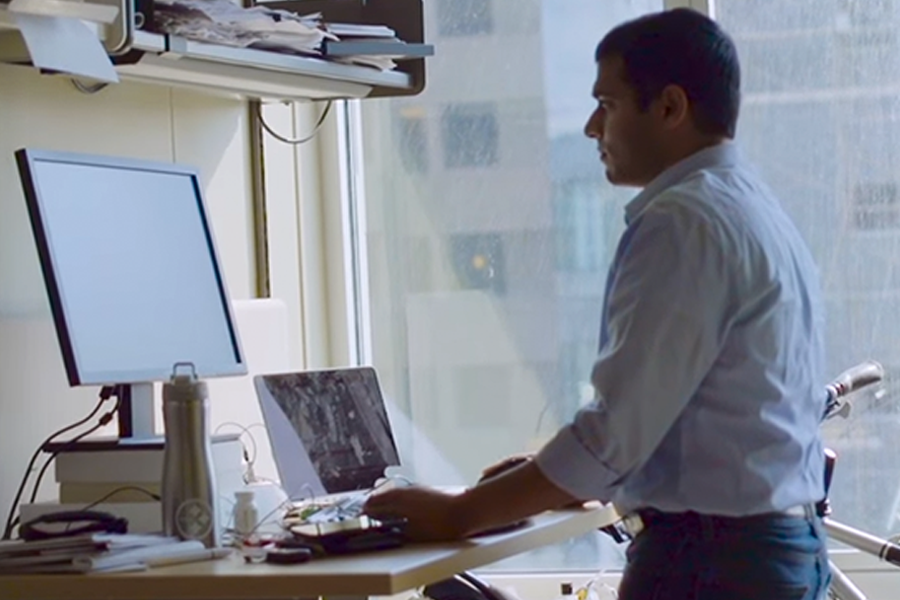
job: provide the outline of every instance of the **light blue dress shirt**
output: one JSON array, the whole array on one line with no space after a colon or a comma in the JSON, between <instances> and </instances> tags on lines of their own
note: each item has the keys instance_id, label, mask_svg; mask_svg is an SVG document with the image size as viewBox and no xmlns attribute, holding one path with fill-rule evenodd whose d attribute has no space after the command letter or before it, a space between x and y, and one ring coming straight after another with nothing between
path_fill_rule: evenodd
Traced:
<instances>
[{"instance_id":1,"label":"light blue dress shirt","mask_svg":"<svg viewBox=\"0 0 900 600\"><path fill-rule=\"evenodd\" d=\"M608 277L601 327L601 348L591 376L597 397L537 453L536 463L548 479L577 498L612 500L623 513L646 506L669 512L687 511L734 516L779 511L823 498L823 448L819 427L825 404L822 337L824 323L817 269L804 241L771 192L741 159L733 142L702 150L662 172L626 208L626 227Z\"/></svg>"}]
</instances>

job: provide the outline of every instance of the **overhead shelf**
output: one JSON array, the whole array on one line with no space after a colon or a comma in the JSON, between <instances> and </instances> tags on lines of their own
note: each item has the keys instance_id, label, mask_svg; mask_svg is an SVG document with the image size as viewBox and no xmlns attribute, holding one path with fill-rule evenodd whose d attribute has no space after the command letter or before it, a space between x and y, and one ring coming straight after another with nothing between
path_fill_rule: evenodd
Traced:
<instances>
[{"instance_id":1,"label":"overhead shelf","mask_svg":"<svg viewBox=\"0 0 900 600\"><path fill-rule=\"evenodd\" d=\"M408 73L396 70L382 71L362 66L339 63L318 58L283 54L268 51L221 46L188 40L168 35L136 31L131 52L117 59L116 69L122 78L164 84L174 84L259 98L300 99L361 98L368 96L377 88L384 94L394 89L397 93L409 93L414 87L413 77Z\"/></svg>"}]
</instances>

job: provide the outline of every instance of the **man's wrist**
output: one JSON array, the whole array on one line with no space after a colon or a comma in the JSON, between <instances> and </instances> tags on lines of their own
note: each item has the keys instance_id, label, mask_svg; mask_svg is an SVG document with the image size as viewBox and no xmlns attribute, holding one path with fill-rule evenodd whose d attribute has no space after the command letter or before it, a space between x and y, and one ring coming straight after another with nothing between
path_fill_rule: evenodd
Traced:
<instances>
[{"instance_id":1,"label":"man's wrist","mask_svg":"<svg viewBox=\"0 0 900 600\"><path fill-rule=\"evenodd\" d=\"M460 539L466 538L477 531L478 509L477 503L473 502L471 489L466 489L465 491L454 496L450 503L448 511L448 520L453 536Z\"/></svg>"}]
</instances>

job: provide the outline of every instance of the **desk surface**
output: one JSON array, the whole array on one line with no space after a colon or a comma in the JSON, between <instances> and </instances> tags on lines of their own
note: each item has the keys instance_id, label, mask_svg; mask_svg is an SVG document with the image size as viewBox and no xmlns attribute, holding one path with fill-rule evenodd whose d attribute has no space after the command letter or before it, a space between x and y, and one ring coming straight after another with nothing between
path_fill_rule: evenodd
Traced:
<instances>
[{"instance_id":1,"label":"desk surface","mask_svg":"<svg viewBox=\"0 0 900 600\"><path fill-rule=\"evenodd\" d=\"M618 518L613 508L595 505L584 509L552 511L535 517L531 525L512 532L447 544L417 544L398 549L350 556L319 559L302 565L282 566L263 564L245 564L237 555L225 559L154 569L139 573L72 575L42 575L0 576L0 598L7 600L155 600L170 598L182 600L292 600L299 597L391 595L441 580L455 573L481 566L546 545L560 542L614 522Z\"/></svg>"}]
</instances>

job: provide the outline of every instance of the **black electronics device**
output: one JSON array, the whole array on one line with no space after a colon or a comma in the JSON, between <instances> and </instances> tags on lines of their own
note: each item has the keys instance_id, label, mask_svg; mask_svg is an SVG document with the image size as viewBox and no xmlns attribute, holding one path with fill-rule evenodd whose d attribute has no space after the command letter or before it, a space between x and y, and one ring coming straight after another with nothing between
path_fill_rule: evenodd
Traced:
<instances>
[{"instance_id":1,"label":"black electronics device","mask_svg":"<svg viewBox=\"0 0 900 600\"><path fill-rule=\"evenodd\" d=\"M32 541L75 536L91 533L114 533L123 534L128 532L128 520L102 511L80 510L77 511L64 511L46 514L26 522L20 526L19 535L24 541Z\"/></svg>"},{"instance_id":2,"label":"black electronics device","mask_svg":"<svg viewBox=\"0 0 900 600\"><path fill-rule=\"evenodd\" d=\"M391 520L376 520L365 516L341 521L295 525L290 528L295 540L313 549L317 554L328 555L335 555L387 549L401 546L406 542L404 534L405 519Z\"/></svg>"},{"instance_id":3,"label":"black electronics device","mask_svg":"<svg viewBox=\"0 0 900 600\"><path fill-rule=\"evenodd\" d=\"M285 565L306 563L313 558L313 549L306 547L277 547L266 551L265 562L272 564L281 564Z\"/></svg>"}]
</instances>

